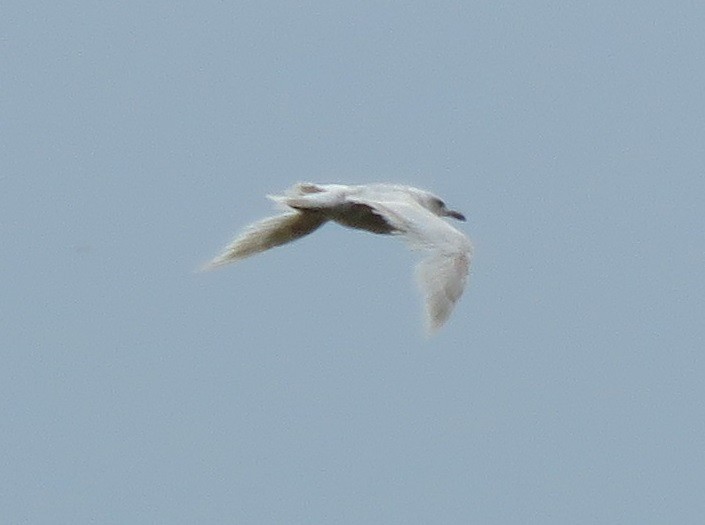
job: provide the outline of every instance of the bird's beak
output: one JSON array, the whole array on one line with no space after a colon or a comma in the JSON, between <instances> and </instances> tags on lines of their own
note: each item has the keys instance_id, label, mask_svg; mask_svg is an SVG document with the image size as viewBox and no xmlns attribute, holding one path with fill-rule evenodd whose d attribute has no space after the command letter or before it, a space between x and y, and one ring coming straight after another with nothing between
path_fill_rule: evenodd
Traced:
<instances>
[{"instance_id":1,"label":"bird's beak","mask_svg":"<svg viewBox=\"0 0 705 525\"><path fill-rule=\"evenodd\" d=\"M466 217L461 213L457 211L453 210L447 210L445 213L446 216L452 217L458 220L462 221L466 221Z\"/></svg>"}]
</instances>

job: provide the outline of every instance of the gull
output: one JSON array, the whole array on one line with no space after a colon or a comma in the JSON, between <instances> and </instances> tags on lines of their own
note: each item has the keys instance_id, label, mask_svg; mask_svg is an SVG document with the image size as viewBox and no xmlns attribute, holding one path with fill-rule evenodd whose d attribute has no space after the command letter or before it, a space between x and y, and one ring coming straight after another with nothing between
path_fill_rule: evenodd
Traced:
<instances>
[{"instance_id":1,"label":"gull","mask_svg":"<svg viewBox=\"0 0 705 525\"><path fill-rule=\"evenodd\" d=\"M443 200L430 192L407 186L383 183L360 185L298 183L280 195L268 195L284 213L251 224L214 259L203 267L204 271L214 269L290 242L310 234L329 221L351 228L381 234L402 236L413 250L424 252L425 256L416 267L417 280L425 299L425 316L427 332L432 334L445 323L463 292L466 283L472 256L472 245L466 236L443 219L447 216L465 222L464 215L447 207Z\"/></svg>"}]
</instances>

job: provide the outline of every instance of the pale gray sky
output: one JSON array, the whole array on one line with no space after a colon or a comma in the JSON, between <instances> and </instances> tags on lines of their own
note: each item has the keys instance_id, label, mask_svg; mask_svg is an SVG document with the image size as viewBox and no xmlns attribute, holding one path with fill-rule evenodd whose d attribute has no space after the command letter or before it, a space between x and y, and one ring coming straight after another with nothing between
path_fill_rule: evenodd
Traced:
<instances>
[{"instance_id":1,"label":"pale gray sky","mask_svg":"<svg viewBox=\"0 0 705 525\"><path fill-rule=\"evenodd\" d=\"M0 350L0 512L7 523L401 523L701 523L705 514L705 275L705 31L705 7L695 2L231 2L48 2L4 1L0 26L0 270ZM469 218L458 226L473 239L477 252L468 289L445 328L431 340L423 337L420 297L412 286L414 257L401 242L327 225L314 236L211 274L193 273L243 226L272 212L264 196L298 182L401 182L433 190Z\"/></svg>"}]
</instances>

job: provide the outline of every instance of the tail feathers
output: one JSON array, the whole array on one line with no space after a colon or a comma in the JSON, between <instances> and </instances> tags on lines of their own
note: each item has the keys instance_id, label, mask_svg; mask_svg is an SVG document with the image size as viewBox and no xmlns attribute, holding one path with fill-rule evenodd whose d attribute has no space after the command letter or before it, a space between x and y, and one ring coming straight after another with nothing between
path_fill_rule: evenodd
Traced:
<instances>
[{"instance_id":1,"label":"tail feathers","mask_svg":"<svg viewBox=\"0 0 705 525\"><path fill-rule=\"evenodd\" d=\"M314 212L294 212L268 218L248 226L242 234L231 242L220 255L204 266L202 270L210 270L248 257L295 240L311 233L324 224L327 220L322 214Z\"/></svg>"},{"instance_id":2,"label":"tail feathers","mask_svg":"<svg viewBox=\"0 0 705 525\"><path fill-rule=\"evenodd\" d=\"M319 186L315 184L307 182L301 182L296 184L284 192L288 196L299 196L308 194L324 192L325 190Z\"/></svg>"},{"instance_id":3,"label":"tail feathers","mask_svg":"<svg viewBox=\"0 0 705 525\"><path fill-rule=\"evenodd\" d=\"M289 211L293 208L299 209L309 207L310 203L306 198L307 195L324 192L324 189L312 183L302 182L304 183L298 183L284 191L284 195L266 195L270 200L274 201L277 209Z\"/></svg>"}]
</instances>

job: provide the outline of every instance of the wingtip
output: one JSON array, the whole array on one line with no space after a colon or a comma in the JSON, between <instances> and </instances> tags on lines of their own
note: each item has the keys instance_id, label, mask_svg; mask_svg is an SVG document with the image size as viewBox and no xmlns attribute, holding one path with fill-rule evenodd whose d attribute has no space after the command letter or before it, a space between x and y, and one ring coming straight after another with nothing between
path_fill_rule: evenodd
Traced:
<instances>
[{"instance_id":1,"label":"wingtip","mask_svg":"<svg viewBox=\"0 0 705 525\"><path fill-rule=\"evenodd\" d=\"M195 273L203 273L212 271L220 268L221 267L226 265L233 261L217 258L205 263L198 267L195 271Z\"/></svg>"},{"instance_id":2,"label":"wingtip","mask_svg":"<svg viewBox=\"0 0 705 525\"><path fill-rule=\"evenodd\" d=\"M444 322L428 318L427 317L425 324L425 338L429 339L435 336L443 326Z\"/></svg>"},{"instance_id":3,"label":"wingtip","mask_svg":"<svg viewBox=\"0 0 705 525\"><path fill-rule=\"evenodd\" d=\"M215 267L212 263L208 262L200 265L194 271L194 273L203 273L211 271L216 268Z\"/></svg>"}]
</instances>

